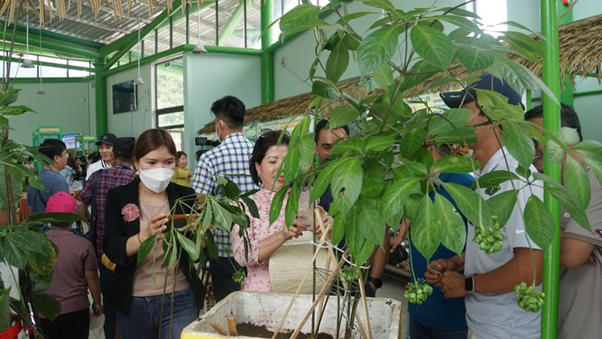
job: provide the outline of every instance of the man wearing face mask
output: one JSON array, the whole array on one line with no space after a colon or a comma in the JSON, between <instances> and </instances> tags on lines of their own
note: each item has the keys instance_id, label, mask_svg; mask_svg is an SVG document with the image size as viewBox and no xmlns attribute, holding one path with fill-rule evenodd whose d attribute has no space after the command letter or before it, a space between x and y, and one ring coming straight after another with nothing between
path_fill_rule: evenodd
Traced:
<instances>
[{"instance_id":1,"label":"man wearing face mask","mask_svg":"<svg viewBox=\"0 0 602 339\"><path fill-rule=\"evenodd\" d=\"M221 143L220 145L202 154L198 160L191 187L198 193L219 196L221 192L217 191L217 176L224 176L238 185L241 194L245 193L258 188L252 180L249 170L249 161L254 144L243 136L242 130L244 122L245 106L239 99L233 96L225 96L212 104L211 111L215 116L215 127L216 133ZM235 282L232 277L238 265L233 259L232 247L229 234L219 229L215 229L213 235L218 248L218 260L209 259L215 300L219 301L231 293L240 290L240 284Z\"/></svg>"},{"instance_id":2,"label":"man wearing face mask","mask_svg":"<svg viewBox=\"0 0 602 339\"><path fill-rule=\"evenodd\" d=\"M108 191L113 188L127 184L133 181L136 175L132 167L132 161L134 146L134 140L127 138L118 138L112 150L115 159L114 166L110 168L98 170L91 175L84 187L77 196L76 200L78 209L77 213L87 220L92 234L92 240L99 262L99 268L101 284L101 291L104 297L107 292L108 284L112 277L113 265L106 258L103 254L102 239L105 232L106 218L106 200ZM104 331L106 339L116 338L116 309L106 302L103 312L105 314ZM92 206L92 214L89 213L88 206Z\"/></svg>"}]
</instances>

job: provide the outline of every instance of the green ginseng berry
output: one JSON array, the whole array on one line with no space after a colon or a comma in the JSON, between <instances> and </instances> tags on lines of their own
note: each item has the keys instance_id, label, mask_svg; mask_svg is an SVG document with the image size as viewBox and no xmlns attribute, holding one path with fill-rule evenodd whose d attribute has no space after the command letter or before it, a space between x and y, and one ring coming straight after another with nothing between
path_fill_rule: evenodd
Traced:
<instances>
[{"instance_id":1,"label":"green ginseng berry","mask_svg":"<svg viewBox=\"0 0 602 339\"><path fill-rule=\"evenodd\" d=\"M246 277L244 271L240 270L236 270L232 278L235 282L240 284L241 283L245 280Z\"/></svg>"},{"instance_id":2,"label":"green ginseng berry","mask_svg":"<svg viewBox=\"0 0 602 339\"><path fill-rule=\"evenodd\" d=\"M407 302L414 303L420 305L432 294L433 288L424 281L424 279L420 279L413 283L409 283L406 285L406 289L404 293L404 297L409 301Z\"/></svg>"},{"instance_id":3,"label":"green ginseng berry","mask_svg":"<svg viewBox=\"0 0 602 339\"><path fill-rule=\"evenodd\" d=\"M545 303L545 293L536 291L534 286L529 286L524 282L515 286L515 291L517 295L515 299L519 306L523 309L530 312L538 312Z\"/></svg>"},{"instance_id":4,"label":"green ginseng berry","mask_svg":"<svg viewBox=\"0 0 602 339\"><path fill-rule=\"evenodd\" d=\"M355 267L348 266L341 269L341 275L344 280L349 281L354 281L359 279L360 277L360 273L359 268Z\"/></svg>"},{"instance_id":5,"label":"green ginseng berry","mask_svg":"<svg viewBox=\"0 0 602 339\"><path fill-rule=\"evenodd\" d=\"M497 252L503 247L503 243L504 235L500 230L500 226L498 221L498 217L494 215L495 216L491 216L491 220L492 226L488 227L476 227L474 241L478 244L479 248L489 254Z\"/></svg>"}]
</instances>

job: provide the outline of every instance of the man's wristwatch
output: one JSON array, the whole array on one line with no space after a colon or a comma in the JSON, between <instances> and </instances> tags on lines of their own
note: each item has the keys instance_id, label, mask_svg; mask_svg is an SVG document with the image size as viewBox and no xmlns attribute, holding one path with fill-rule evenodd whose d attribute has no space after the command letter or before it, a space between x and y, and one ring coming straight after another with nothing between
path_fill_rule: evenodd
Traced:
<instances>
[{"instance_id":1,"label":"man's wristwatch","mask_svg":"<svg viewBox=\"0 0 602 339\"><path fill-rule=\"evenodd\" d=\"M368 276L368 282L370 282L374 284L374 285L377 289L381 288L383 283L381 279L379 278L375 278Z\"/></svg>"},{"instance_id":2,"label":"man's wristwatch","mask_svg":"<svg viewBox=\"0 0 602 339\"><path fill-rule=\"evenodd\" d=\"M475 278L477 274L465 278L465 290L468 292L474 292L475 290Z\"/></svg>"}]
</instances>

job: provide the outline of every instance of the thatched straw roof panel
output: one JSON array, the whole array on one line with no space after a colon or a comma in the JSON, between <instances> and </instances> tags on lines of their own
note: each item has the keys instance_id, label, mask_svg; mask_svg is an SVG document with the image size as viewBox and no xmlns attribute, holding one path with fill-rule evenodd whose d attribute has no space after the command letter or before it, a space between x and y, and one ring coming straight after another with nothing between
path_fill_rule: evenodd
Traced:
<instances>
[{"instance_id":1,"label":"thatched straw roof panel","mask_svg":"<svg viewBox=\"0 0 602 339\"><path fill-rule=\"evenodd\" d=\"M573 84L576 76L595 76L600 84L602 80L602 72L600 68L602 61L602 15L594 16L567 24L559 26L559 60L561 79L567 74ZM416 87L413 95L408 94L408 96L415 96L415 94L423 94L427 92L437 92L449 90L450 86L445 86L430 88L431 83L438 79L449 75L440 73ZM528 68L537 76L541 78L542 74L542 64L533 62L521 56L513 55L508 57ZM459 78L465 78L470 75L457 63L449 67L450 73ZM540 42L541 38L532 34L533 38Z\"/></svg>"},{"instance_id":2,"label":"thatched straw roof panel","mask_svg":"<svg viewBox=\"0 0 602 339\"><path fill-rule=\"evenodd\" d=\"M256 122L260 122L271 121L283 118L310 113L308 107L315 96L309 93L302 94L282 99L246 110L245 117L245 124L252 124ZM361 81L362 80L358 77L340 82L337 87L345 93L353 97L360 99L365 97L368 92L367 84ZM338 104L334 103L320 106L320 110L323 116L327 116L330 111L335 108ZM197 132L200 134L209 134L214 132L214 123L210 122Z\"/></svg>"}]
</instances>

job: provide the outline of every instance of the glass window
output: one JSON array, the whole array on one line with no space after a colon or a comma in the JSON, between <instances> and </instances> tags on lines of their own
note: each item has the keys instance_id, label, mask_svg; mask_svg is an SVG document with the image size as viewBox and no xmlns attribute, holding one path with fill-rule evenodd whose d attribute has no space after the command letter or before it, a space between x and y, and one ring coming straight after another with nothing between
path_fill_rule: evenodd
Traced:
<instances>
[{"instance_id":1,"label":"glass window","mask_svg":"<svg viewBox=\"0 0 602 339\"><path fill-rule=\"evenodd\" d=\"M71 65L81 67L85 67L89 68L91 67L90 62L86 61L70 60L69 61L69 65Z\"/></svg>"},{"instance_id":2,"label":"glass window","mask_svg":"<svg viewBox=\"0 0 602 339\"><path fill-rule=\"evenodd\" d=\"M217 22L219 40L217 41L216 45L220 46L239 47L243 47L244 42L237 39L229 32L223 29L228 25L232 25L229 22L232 16L232 12L239 6L243 7L243 2L235 0L224 0L222 1L216 1L217 9L217 14L218 24ZM242 16L239 20L242 21Z\"/></svg>"},{"instance_id":3,"label":"glass window","mask_svg":"<svg viewBox=\"0 0 602 339\"><path fill-rule=\"evenodd\" d=\"M179 58L163 62L155 65L155 73L156 77L155 81L156 105L156 123L157 127L164 128L171 132L175 142L179 149L182 149L182 133L184 126L184 103L183 80L183 59Z\"/></svg>"},{"instance_id":4,"label":"glass window","mask_svg":"<svg viewBox=\"0 0 602 339\"><path fill-rule=\"evenodd\" d=\"M157 104L157 109L163 109L178 106L183 106L184 102L183 66L182 58L158 64L156 66L156 82Z\"/></svg>"},{"instance_id":5,"label":"glass window","mask_svg":"<svg viewBox=\"0 0 602 339\"><path fill-rule=\"evenodd\" d=\"M70 69L69 72L69 77L85 77L90 75L91 73L86 71L76 70Z\"/></svg>"},{"instance_id":6,"label":"glass window","mask_svg":"<svg viewBox=\"0 0 602 339\"><path fill-rule=\"evenodd\" d=\"M166 51L170 49L170 29L169 22L167 19L160 27L158 31L158 52L161 52Z\"/></svg>"},{"instance_id":7,"label":"glass window","mask_svg":"<svg viewBox=\"0 0 602 339\"><path fill-rule=\"evenodd\" d=\"M10 71L10 78L36 78L38 75L38 68L36 60L36 56L30 55L29 59L33 61L35 66L34 68L24 68L20 66L23 65L19 62L11 62ZM3 66L2 75L6 72L5 62L3 62Z\"/></svg>"},{"instance_id":8,"label":"glass window","mask_svg":"<svg viewBox=\"0 0 602 339\"><path fill-rule=\"evenodd\" d=\"M145 37L144 42L144 53L145 57L150 56L155 54L155 35L154 31L153 31Z\"/></svg>"},{"instance_id":9,"label":"glass window","mask_svg":"<svg viewBox=\"0 0 602 339\"><path fill-rule=\"evenodd\" d=\"M184 113L182 112L176 112L174 113L167 113L158 115L158 127L165 127L183 125L184 123Z\"/></svg>"},{"instance_id":10,"label":"glass window","mask_svg":"<svg viewBox=\"0 0 602 339\"><path fill-rule=\"evenodd\" d=\"M66 59L62 59L49 57L43 56L39 56L39 60L43 62L47 62L57 64L67 65L67 61Z\"/></svg>"},{"instance_id":11,"label":"glass window","mask_svg":"<svg viewBox=\"0 0 602 339\"><path fill-rule=\"evenodd\" d=\"M246 12L246 32L245 29L245 20L241 20L234 33L241 41L244 45L239 47L242 47L256 49L261 49L261 42L260 38L261 32L261 23L259 18L261 17L260 10L261 3L258 1L250 2L252 1L247 1Z\"/></svg>"},{"instance_id":12,"label":"glass window","mask_svg":"<svg viewBox=\"0 0 602 339\"><path fill-rule=\"evenodd\" d=\"M58 77L67 77L67 69L63 68L53 67L47 66L43 66L42 75L43 78Z\"/></svg>"},{"instance_id":13,"label":"glass window","mask_svg":"<svg viewBox=\"0 0 602 339\"><path fill-rule=\"evenodd\" d=\"M196 12L191 18L190 23L190 27L191 35L195 36L194 44L197 43L196 39L198 39L198 27L197 21L200 21L201 33L201 43L205 45L216 45L216 37L215 16L215 12L216 8L215 3L211 5L202 9L198 13L201 18L197 18Z\"/></svg>"},{"instance_id":14,"label":"glass window","mask_svg":"<svg viewBox=\"0 0 602 339\"><path fill-rule=\"evenodd\" d=\"M183 139L184 141L184 135L183 137L184 132L182 128L175 128L173 129L167 129L167 130L170 134L171 135L174 142L177 150L183 150L184 144Z\"/></svg>"},{"instance_id":15,"label":"glass window","mask_svg":"<svg viewBox=\"0 0 602 339\"><path fill-rule=\"evenodd\" d=\"M303 2L300 0L274 0L273 13L273 19L275 20L279 18L286 13L298 5L299 5ZM270 44L276 42L279 38L280 33L279 24L275 24L273 27L273 31L272 40L274 41L270 41ZM310 1L314 4L317 4L317 0ZM321 1L325 4L327 0Z\"/></svg>"},{"instance_id":16,"label":"glass window","mask_svg":"<svg viewBox=\"0 0 602 339\"><path fill-rule=\"evenodd\" d=\"M485 31L495 37L500 35L499 31L508 31L508 25L500 25L498 24L507 21L507 4L506 0L490 1L479 0L467 5L468 10L472 11L481 17Z\"/></svg>"}]
</instances>

